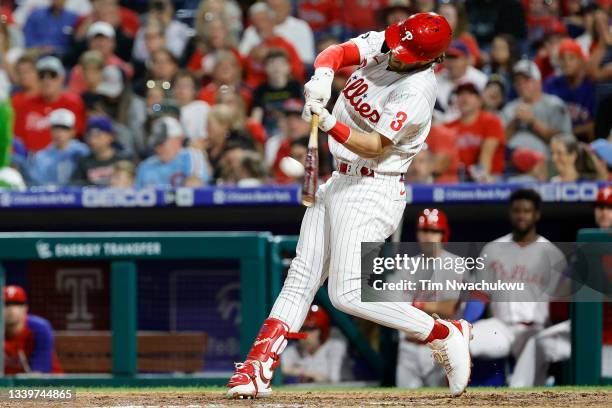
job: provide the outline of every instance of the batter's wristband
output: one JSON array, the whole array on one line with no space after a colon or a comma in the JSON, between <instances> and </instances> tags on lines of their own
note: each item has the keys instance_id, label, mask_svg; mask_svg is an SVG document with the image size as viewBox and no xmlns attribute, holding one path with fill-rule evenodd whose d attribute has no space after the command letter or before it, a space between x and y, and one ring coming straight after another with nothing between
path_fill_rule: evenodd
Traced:
<instances>
[{"instance_id":1,"label":"batter's wristband","mask_svg":"<svg viewBox=\"0 0 612 408\"><path fill-rule=\"evenodd\" d=\"M339 121L337 121L333 128L330 129L327 133L331 136L337 141L342 144L346 143L350 137L351 131L350 127Z\"/></svg>"}]
</instances>

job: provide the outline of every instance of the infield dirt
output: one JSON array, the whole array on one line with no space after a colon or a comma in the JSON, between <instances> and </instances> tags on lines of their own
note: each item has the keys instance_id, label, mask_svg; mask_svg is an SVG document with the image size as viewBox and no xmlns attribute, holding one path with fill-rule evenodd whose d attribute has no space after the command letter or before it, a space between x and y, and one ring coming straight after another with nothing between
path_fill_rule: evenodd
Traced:
<instances>
[{"instance_id":1,"label":"infield dirt","mask_svg":"<svg viewBox=\"0 0 612 408\"><path fill-rule=\"evenodd\" d=\"M570 406L591 407L612 407L612 388L600 390L555 390L533 391L510 391L503 389L471 390L459 398L452 398L444 391L411 391L385 390L366 391L354 390L330 391L302 390L298 391L288 390L277 391L272 398L254 400L226 400L222 391L199 391L195 390L177 391L148 390L144 391L89 391L77 392L76 400L63 402L16 402L1 401L2 407L173 407L285 407L379 407L421 406L438 407L451 406L455 408L460 407L485 406L490 407L566 407Z\"/></svg>"}]
</instances>

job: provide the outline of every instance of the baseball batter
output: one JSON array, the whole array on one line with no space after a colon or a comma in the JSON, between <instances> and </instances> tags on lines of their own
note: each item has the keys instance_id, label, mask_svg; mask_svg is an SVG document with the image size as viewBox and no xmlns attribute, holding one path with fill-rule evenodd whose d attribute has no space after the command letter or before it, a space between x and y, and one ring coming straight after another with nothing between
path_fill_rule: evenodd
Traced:
<instances>
[{"instance_id":1,"label":"baseball batter","mask_svg":"<svg viewBox=\"0 0 612 408\"><path fill-rule=\"evenodd\" d=\"M315 205L307 209L302 224L296 255L292 262L282 290L244 362L236 364L236 369L228 384L228 398L249 398L271 396L270 383L274 370L279 364L279 355L301 327L316 292L327 278L330 298L335 307L342 311L404 332L411 338L429 344L434 357L445 369L452 395L461 395L468 384L470 372L469 340L471 327L467 322L436 319L407 302L361 302L360 247L362 242L383 242L397 227L405 209L405 187L402 179L413 158L422 148L430 128L435 101L436 85L433 64L441 62L452 37L452 30L445 18L433 13L418 13L382 32L368 32L345 43L327 48L315 60L315 74L305 86L306 101L302 118L309 122L312 114L320 115L319 128L329 135L331 150L337 161L337 172L317 191ZM347 83L331 114L325 108L330 96L334 73L338 68L360 65Z\"/></svg>"}]
</instances>

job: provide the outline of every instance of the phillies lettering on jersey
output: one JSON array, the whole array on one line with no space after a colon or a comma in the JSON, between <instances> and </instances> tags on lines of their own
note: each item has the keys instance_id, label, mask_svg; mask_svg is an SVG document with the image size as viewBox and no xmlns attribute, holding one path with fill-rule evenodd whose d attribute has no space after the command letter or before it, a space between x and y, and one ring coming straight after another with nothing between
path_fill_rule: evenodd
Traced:
<instances>
[{"instance_id":1,"label":"phillies lettering on jersey","mask_svg":"<svg viewBox=\"0 0 612 408\"><path fill-rule=\"evenodd\" d=\"M337 159L353 164L356 168L366 167L378 172L397 174L406 172L413 158L422 148L430 129L436 93L436 80L432 68L413 73L399 73L388 70L388 54L381 52L384 41L384 32L372 31L351 40L359 47L361 62L359 67L348 80L335 105L332 113L340 121L352 128L367 133L376 132L392 141L394 146L377 159L365 159L352 152L330 137L329 143L330 151Z\"/></svg>"}]
</instances>

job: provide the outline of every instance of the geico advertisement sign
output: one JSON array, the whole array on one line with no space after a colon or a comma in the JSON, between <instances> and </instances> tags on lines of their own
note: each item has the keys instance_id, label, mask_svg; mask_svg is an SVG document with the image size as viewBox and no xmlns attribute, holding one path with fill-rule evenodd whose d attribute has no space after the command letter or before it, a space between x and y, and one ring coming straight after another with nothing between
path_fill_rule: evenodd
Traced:
<instances>
[{"instance_id":1,"label":"geico advertisement sign","mask_svg":"<svg viewBox=\"0 0 612 408\"><path fill-rule=\"evenodd\" d=\"M87 188L82 191L82 207L154 207L157 203L157 197L155 189L140 189L142 190L122 189L109 189Z\"/></svg>"},{"instance_id":2,"label":"geico advertisement sign","mask_svg":"<svg viewBox=\"0 0 612 408\"><path fill-rule=\"evenodd\" d=\"M594 201L597 196L599 188L597 183L586 183L551 183L533 186L541 195L544 201L563 202L571 202Z\"/></svg>"}]
</instances>

